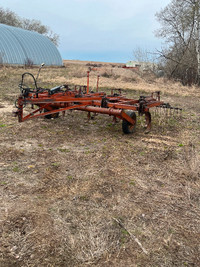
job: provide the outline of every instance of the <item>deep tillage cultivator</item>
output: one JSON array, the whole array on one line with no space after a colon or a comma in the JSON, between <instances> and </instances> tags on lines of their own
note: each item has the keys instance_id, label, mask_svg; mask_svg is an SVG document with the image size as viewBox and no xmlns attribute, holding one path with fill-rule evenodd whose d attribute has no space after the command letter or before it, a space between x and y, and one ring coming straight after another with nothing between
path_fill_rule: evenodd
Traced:
<instances>
[{"instance_id":1,"label":"deep tillage cultivator","mask_svg":"<svg viewBox=\"0 0 200 267\"><path fill-rule=\"evenodd\" d=\"M21 82L19 86L21 93L16 102L17 111L15 113L18 118L19 122L44 116L46 119L57 118L60 112L64 115L67 110L73 110L86 111L89 119L91 117L91 113L98 114L98 113L105 114L112 116L114 121L116 122L117 118L122 120L122 129L125 134L133 133L136 126L136 111L140 115L144 115L146 120L146 133L151 129L151 119L150 108L159 107L174 109L168 104L166 104L160 100L160 92L155 92L150 95L152 96L142 96L138 99L131 99L122 95L121 90L111 90L111 94L109 96L104 92L98 92L99 75L97 79L97 87L95 91L90 91L89 86L89 71L87 77L87 86L75 86L63 85L48 89L38 87L37 80L41 67L36 78L30 73L25 72L22 76ZM25 85L24 81L26 76L28 76L32 78L34 84L34 88ZM24 110L28 105L32 108L31 112L24 116Z\"/></svg>"}]
</instances>

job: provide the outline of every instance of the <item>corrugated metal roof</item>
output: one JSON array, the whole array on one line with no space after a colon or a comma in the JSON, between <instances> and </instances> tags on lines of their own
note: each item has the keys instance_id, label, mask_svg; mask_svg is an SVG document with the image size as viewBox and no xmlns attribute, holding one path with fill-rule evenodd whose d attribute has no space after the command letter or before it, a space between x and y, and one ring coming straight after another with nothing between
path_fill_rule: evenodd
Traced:
<instances>
[{"instance_id":1,"label":"corrugated metal roof","mask_svg":"<svg viewBox=\"0 0 200 267\"><path fill-rule=\"evenodd\" d=\"M45 65L55 65L60 66L63 64L61 56L58 50L54 44L46 37L36 32L28 31L23 29L2 24L0 24L0 63L9 64L17 64L24 65L29 59L35 65L40 65L41 63L45 63Z\"/></svg>"}]
</instances>

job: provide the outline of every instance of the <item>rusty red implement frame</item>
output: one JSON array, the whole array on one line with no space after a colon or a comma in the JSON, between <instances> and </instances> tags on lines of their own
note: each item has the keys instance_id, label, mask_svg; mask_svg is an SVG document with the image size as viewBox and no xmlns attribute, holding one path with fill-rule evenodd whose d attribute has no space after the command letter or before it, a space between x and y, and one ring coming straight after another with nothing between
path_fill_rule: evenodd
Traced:
<instances>
[{"instance_id":1,"label":"rusty red implement frame","mask_svg":"<svg viewBox=\"0 0 200 267\"><path fill-rule=\"evenodd\" d=\"M142 96L137 100L128 98L122 95L120 90L111 90L111 94L109 96L104 92L98 92L99 76L97 78L97 88L95 92L89 90L89 71L87 77L87 86L75 86L72 88L68 85L63 85L50 89L39 88L37 85L37 79L30 73L23 73L21 84L19 85L21 93L16 102L17 111L15 112L18 117L19 122L44 116L47 118L56 118L61 111L64 116L66 110L79 110L88 112L88 119L91 113L98 113L112 115L115 122L117 118L122 120L122 129L125 134L134 132L136 124L136 116L135 112L137 111L139 115L145 115L147 130L148 132L151 128L151 116L149 109L153 107L157 107L165 105L164 102L160 101L160 92L153 92L150 97ZM24 79L27 75L32 77L34 84L34 90L24 85ZM28 115L24 115L24 109L27 105L31 105L32 110Z\"/></svg>"}]
</instances>

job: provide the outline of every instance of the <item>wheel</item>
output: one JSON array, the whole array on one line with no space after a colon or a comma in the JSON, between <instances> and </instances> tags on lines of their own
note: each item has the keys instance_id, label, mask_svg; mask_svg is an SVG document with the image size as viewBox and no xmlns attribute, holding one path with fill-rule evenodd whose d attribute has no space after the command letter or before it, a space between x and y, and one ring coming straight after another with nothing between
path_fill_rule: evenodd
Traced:
<instances>
[{"instance_id":1,"label":"wheel","mask_svg":"<svg viewBox=\"0 0 200 267\"><path fill-rule=\"evenodd\" d=\"M127 111L126 114L130 116L135 122L135 124L133 125L129 122L125 120L122 121L122 127L123 133L128 134L133 133L135 131L136 125L136 113L132 111Z\"/></svg>"},{"instance_id":2,"label":"wheel","mask_svg":"<svg viewBox=\"0 0 200 267\"><path fill-rule=\"evenodd\" d=\"M59 117L59 112L57 113L45 115L45 118L48 119L54 118L54 119ZM47 112L51 110L44 109L44 112Z\"/></svg>"}]
</instances>

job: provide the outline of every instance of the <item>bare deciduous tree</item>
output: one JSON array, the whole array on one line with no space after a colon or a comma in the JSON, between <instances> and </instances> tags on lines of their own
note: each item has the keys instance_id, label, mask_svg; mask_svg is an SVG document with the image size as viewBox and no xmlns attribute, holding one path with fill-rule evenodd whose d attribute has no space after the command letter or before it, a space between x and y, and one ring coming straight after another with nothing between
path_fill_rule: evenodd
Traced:
<instances>
[{"instance_id":1,"label":"bare deciduous tree","mask_svg":"<svg viewBox=\"0 0 200 267\"><path fill-rule=\"evenodd\" d=\"M170 4L160 11L156 16L162 27L157 32L157 36L165 39L167 44L167 48L159 53L165 60L165 66L169 76L180 79L184 83L200 83L200 62L199 39L199 27L200 19L199 0L172 0Z\"/></svg>"}]
</instances>

